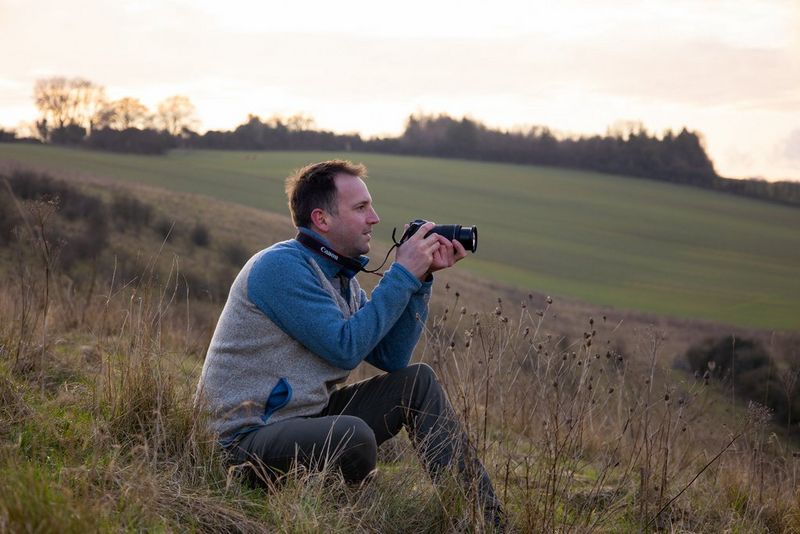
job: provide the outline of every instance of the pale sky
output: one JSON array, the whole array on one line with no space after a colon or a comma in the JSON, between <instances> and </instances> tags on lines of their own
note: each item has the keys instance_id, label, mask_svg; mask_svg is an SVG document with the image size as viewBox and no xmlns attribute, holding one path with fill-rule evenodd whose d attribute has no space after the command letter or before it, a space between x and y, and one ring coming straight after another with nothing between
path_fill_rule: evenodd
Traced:
<instances>
[{"instance_id":1,"label":"pale sky","mask_svg":"<svg viewBox=\"0 0 800 534\"><path fill-rule=\"evenodd\" d=\"M317 127L366 135L400 133L409 114L419 112L467 115L495 128L544 125L564 134L600 134L619 121L641 121L651 132L686 127L701 132L718 172L725 176L800 180L800 0L685 0L437 1L371 2L346 0L297 2L193 0L0 0L0 126L11 127L37 118L31 92L36 79L51 76L83 77L106 87L110 99L133 95L154 109L159 101L176 94L186 94L197 108L202 129L233 129L252 112L265 118L302 112L315 118Z\"/></svg>"}]
</instances>

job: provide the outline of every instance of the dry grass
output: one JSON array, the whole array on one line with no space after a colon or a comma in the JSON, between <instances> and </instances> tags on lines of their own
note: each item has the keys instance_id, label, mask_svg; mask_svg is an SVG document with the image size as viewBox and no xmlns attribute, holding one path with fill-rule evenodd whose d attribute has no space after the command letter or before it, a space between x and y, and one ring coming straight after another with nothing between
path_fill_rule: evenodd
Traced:
<instances>
[{"instance_id":1,"label":"dry grass","mask_svg":"<svg viewBox=\"0 0 800 534\"><path fill-rule=\"evenodd\" d=\"M165 530L169 531L394 532L483 531L480 516L456 482L432 487L403 436L382 447L379 476L360 489L347 486L336 473L291 472L280 484L267 490L248 489L226 464L192 399L204 349L221 304L183 296L175 289L185 261L161 257L160 244L151 245L134 279L102 278L94 286L73 284L56 269L43 240L48 228L46 219L37 233L35 223L7 252L8 263L0 296L0 531ZM799 460L795 446L776 436L763 408L755 405L744 411L710 386L672 368L671 346L659 327L624 333L627 321L602 312L583 315L561 311L571 305L505 290L487 298L493 287L442 277L438 311L430 318L416 357L434 366L508 510L510 526L520 532L582 532L699 531L797 532L800 526Z\"/></svg>"}]
</instances>

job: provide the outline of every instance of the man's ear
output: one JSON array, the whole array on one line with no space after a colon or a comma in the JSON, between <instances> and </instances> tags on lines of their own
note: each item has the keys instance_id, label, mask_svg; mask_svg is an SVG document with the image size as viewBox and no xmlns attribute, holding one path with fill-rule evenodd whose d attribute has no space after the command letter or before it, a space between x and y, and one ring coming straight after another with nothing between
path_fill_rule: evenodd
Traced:
<instances>
[{"instance_id":1,"label":"man's ear","mask_svg":"<svg viewBox=\"0 0 800 534\"><path fill-rule=\"evenodd\" d=\"M329 222L330 224L329 216L327 212L320 208L316 208L310 213L310 218L313 225L323 232L327 232L329 229Z\"/></svg>"}]
</instances>

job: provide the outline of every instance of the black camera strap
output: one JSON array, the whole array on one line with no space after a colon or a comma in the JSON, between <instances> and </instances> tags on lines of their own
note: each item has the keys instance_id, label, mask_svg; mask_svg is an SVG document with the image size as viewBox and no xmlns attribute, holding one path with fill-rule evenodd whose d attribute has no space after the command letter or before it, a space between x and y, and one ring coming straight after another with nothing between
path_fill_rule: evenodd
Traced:
<instances>
[{"instance_id":1,"label":"black camera strap","mask_svg":"<svg viewBox=\"0 0 800 534\"><path fill-rule=\"evenodd\" d=\"M389 250L380 266L375 269L368 270L357 260L339 253L317 239L302 232L298 233L295 239L312 251L333 261L343 267L353 272L357 273L361 271L383 277L383 273L378 272L385 264L388 259L390 253L401 244L396 239L396 228L392 234L393 245Z\"/></svg>"},{"instance_id":2,"label":"black camera strap","mask_svg":"<svg viewBox=\"0 0 800 534\"><path fill-rule=\"evenodd\" d=\"M356 273L362 270L362 264L357 260L339 253L313 237L301 232L294 238L299 242L314 252L331 260L348 270Z\"/></svg>"}]
</instances>

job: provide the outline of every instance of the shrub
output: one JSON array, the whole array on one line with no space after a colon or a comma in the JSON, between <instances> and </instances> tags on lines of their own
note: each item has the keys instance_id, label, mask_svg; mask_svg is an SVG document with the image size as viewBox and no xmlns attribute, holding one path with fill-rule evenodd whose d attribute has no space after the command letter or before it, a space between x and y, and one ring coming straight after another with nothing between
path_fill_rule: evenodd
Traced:
<instances>
[{"instance_id":1,"label":"shrub","mask_svg":"<svg viewBox=\"0 0 800 534\"><path fill-rule=\"evenodd\" d=\"M155 225L155 229L160 238L164 241L169 242L173 239L175 232L175 221L171 221L165 218L161 218Z\"/></svg>"},{"instance_id":2,"label":"shrub","mask_svg":"<svg viewBox=\"0 0 800 534\"><path fill-rule=\"evenodd\" d=\"M249 251L239 242L232 243L229 243L224 246L222 251L224 256L229 263L236 266L241 266L249 259L250 255Z\"/></svg>"},{"instance_id":3,"label":"shrub","mask_svg":"<svg viewBox=\"0 0 800 534\"><path fill-rule=\"evenodd\" d=\"M203 224L198 222L192 230L191 234L191 238L192 242L197 246L203 247L207 247L210 243L210 234L208 228Z\"/></svg>"},{"instance_id":4,"label":"shrub","mask_svg":"<svg viewBox=\"0 0 800 534\"><path fill-rule=\"evenodd\" d=\"M797 384L787 386L780 381L782 373L767 350L757 340L730 336L715 339L708 339L690 348L686 354L686 358L693 371L722 380L728 384L736 397L754 401L764 404L772 410L778 422L788 422L789 426L797 420L797 415L800 411L800 400L797 395ZM790 387L795 391L787 391L786 387Z\"/></svg>"},{"instance_id":5,"label":"shrub","mask_svg":"<svg viewBox=\"0 0 800 534\"><path fill-rule=\"evenodd\" d=\"M137 231L143 226L148 225L152 217L152 207L142 202L135 198L127 196L123 194L115 194L112 200L111 207L112 218L120 230L133 229Z\"/></svg>"}]
</instances>

